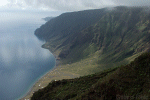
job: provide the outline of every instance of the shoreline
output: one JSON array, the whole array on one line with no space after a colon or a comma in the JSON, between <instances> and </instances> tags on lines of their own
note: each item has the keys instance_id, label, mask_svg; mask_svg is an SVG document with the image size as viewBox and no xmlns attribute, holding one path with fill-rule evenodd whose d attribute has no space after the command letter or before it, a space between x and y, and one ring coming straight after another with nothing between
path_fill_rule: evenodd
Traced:
<instances>
[{"instance_id":1,"label":"shoreline","mask_svg":"<svg viewBox=\"0 0 150 100\"><path fill-rule=\"evenodd\" d=\"M34 93L32 91L34 90L34 86L35 88L38 82L39 84L40 80L41 80L49 73L57 68L57 67L59 63L59 61L57 59L57 55L53 53L48 49L50 52L50 54L51 52L55 59L55 64L54 68L53 68L49 71L47 72L43 75L36 80L38 81L35 81L33 85L30 87L29 88L28 92L24 95L19 97L18 100L28 100L28 99L30 100L29 96L30 97L33 95L30 95ZM43 49L47 49L48 48L44 48L41 46ZM37 90L41 89L39 88L40 89L35 89ZM25 98L29 98L27 99Z\"/></svg>"},{"instance_id":2,"label":"shoreline","mask_svg":"<svg viewBox=\"0 0 150 100\"><path fill-rule=\"evenodd\" d=\"M59 63L60 62L56 60L56 57L55 60L55 64L54 68L53 68L49 71L45 73L45 74L38 78L38 80L34 82L34 84L30 87L29 88L28 92L23 96L19 97L19 100L25 100L27 96L28 97L30 94L31 96L31 93L36 84L39 83L40 80L44 78L47 74L56 69ZM28 100L29 99L30 100L30 98L26 99ZM55 57L54 54L53 56Z\"/></svg>"},{"instance_id":3,"label":"shoreline","mask_svg":"<svg viewBox=\"0 0 150 100\"><path fill-rule=\"evenodd\" d=\"M70 79L81 76L77 74L64 71L60 70L65 68L60 64L60 60L57 59L57 55L55 54L52 55L55 57L55 64L54 68L53 68L49 71L40 77L33 85L25 95L19 98L19 100L30 100L34 92L38 91L38 90L43 88L47 86L50 82L64 79Z\"/></svg>"}]
</instances>

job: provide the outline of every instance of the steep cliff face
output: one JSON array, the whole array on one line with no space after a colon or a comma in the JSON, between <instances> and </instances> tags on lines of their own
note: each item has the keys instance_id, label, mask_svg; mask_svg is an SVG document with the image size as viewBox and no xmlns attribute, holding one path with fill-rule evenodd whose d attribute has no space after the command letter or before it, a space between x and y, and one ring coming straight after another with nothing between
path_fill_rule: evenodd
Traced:
<instances>
[{"instance_id":1,"label":"steep cliff face","mask_svg":"<svg viewBox=\"0 0 150 100\"><path fill-rule=\"evenodd\" d=\"M141 8L123 8L125 9L116 8L115 10L109 11L104 15L100 19L97 23L92 25L86 29L81 32L81 35L78 35L78 37L76 41L73 45L75 47L79 45L83 46L83 44L88 43L89 43L87 47L82 52L84 58L84 55L89 55L94 52L98 50L101 51L100 56L101 56L99 61L101 61L98 63L105 62L116 62L124 60L124 59L132 56L141 52L144 52L149 50L150 48L150 12L146 12L145 9ZM90 51L91 49L95 51ZM74 45L75 43L76 45L76 46Z\"/></svg>"},{"instance_id":2,"label":"steep cliff face","mask_svg":"<svg viewBox=\"0 0 150 100\"><path fill-rule=\"evenodd\" d=\"M82 11L76 12L66 13L62 14L59 16L51 20L44 25L40 27L40 28L35 31L35 35L36 35L40 38L45 38L43 39L48 40L52 38L53 37L57 37L59 34L59 37L60 39L66 37L67 35L67 37L72 34L75 34L79 32L85 28L96 22L103 14L104 12L105 14L105 9L99 9L97 10Z\"/></svg>"},{"instance_id":3,"label":"steep cliff face","mask_svg":"<svg viewBox=\"0 0 150 100\"><path fill-rule=\"evenodd\" d=\"M35 31L35 33L39 38L43 38L48 42L42 46L49 49L53 52L57 52L60 58L63 59L67 59L67 62L73 62L78 61L87 57L91 55L97 51L99 51L99 54L98 63L118 62L122 61L139 53L147 51L150 49L150 13L149 8L135 7L116 7L112 9L106 9L108 8L101 9L84 11L68 13L63 14L51 20L41 27Z\"/></svg>"}]
</instances>

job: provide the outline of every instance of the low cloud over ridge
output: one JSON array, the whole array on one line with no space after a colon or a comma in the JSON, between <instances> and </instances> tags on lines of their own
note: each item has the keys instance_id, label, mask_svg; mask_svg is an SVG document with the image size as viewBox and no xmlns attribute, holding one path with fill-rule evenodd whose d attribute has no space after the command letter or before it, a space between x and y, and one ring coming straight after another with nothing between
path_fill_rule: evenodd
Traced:
<instances>
[{"instance_id":1,"label":"low cloud over ridge","mask_svg":"<svg viewBox=\"0 0 150 100\"><path fill-rule=\"evenodd\" d=\"M123 5L128 6L149 6L150 4L150 0L7 0L9 3L6 5L5 6L9 8L14 7L26 9L26 8L39 9L53 10L66 11L74 11L88 9L94 9L106 7L117 6Z\"/></svg>"}]
</instances>

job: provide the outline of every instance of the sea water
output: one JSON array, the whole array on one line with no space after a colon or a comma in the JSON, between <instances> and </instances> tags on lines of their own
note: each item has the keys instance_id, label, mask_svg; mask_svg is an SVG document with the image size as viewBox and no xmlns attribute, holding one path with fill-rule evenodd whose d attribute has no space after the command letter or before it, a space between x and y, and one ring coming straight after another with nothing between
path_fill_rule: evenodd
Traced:
<instances>
[{"instance_id":1,"label":"sea water","mask_svg":"<svg viewBox=\"0 0 150 100\"><path fill-rule=\"evenodd\" d=\"M41 19L48 16L48 15L51 16L50 13L44 13L38 14L40 13L22 12L6 12L2 11L4 12L0 12L0 100L14 100L24 95L28 92L30 87L33 86L34 82L36 82L38 78L45 74L47 72L51 70L55 65L55 59L53 55L49 51L49 50L41 48L41 45L45 42L38 40L38 38L34 35L34 31L43 24L45 23L45 21Z\"/></svg>"}]
</instances>

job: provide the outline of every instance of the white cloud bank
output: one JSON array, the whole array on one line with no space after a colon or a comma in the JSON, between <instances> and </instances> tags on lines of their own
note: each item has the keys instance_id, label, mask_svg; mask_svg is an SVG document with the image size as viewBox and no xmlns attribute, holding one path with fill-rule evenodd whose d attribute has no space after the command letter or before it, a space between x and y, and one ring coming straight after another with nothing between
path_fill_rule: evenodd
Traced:
<instances>
[{"instance_id":1,"label":"white cloud bank","mask_svg":"<svg viewBox=\"0 0 150 100\"><path fill-rule=\"evenodd\" d=\"M150 0L5 0L7 2L3 2L4 0L0 0L0 2L1 6L0 4L1 8L3 4L3 7L8 8L26 9L37 9L50 10L69 11L74 11L88 9L94 9L106 7L115 6L123 5L128 6L149 6L150 4ZM5 3L5 7L4 5Z\"/></svg>"}]
</instances>

